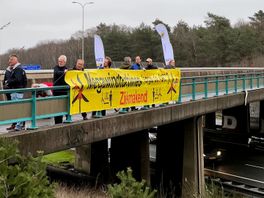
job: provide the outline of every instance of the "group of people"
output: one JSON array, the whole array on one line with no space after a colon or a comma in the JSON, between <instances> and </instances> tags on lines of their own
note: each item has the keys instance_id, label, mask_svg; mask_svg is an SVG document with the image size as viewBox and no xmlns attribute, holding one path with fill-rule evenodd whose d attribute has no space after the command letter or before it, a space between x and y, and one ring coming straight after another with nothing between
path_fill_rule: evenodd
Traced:
<instances>
[{"instance_id":1,"label":"group of people","mask_svg":"<svg viewBox=\"0 0 264 198\"><path fill-rule=\"evenodd\" d=\"M64 79L64 76L66 72L67 72L69 68L66 64L67 62L67 58L65 55L61 55L58 59L58 64L54 67L53 78L53 86L60 86L67 85ZM98 68L100 69L110 69L112 64L112 61L110 57L106 56L104 60L104 61L103 65ZM84 65L85 63L83 59L78 59L76 62L75 66L71 69L74 70L84 70ZM104 109L103 111L97 112L92 112L92 117L106 116L106 112ZM65 90L54 90L53 93L54 96L65 95L67 94ZM63 123L63 116L57 116L54 118L55 124ZM83 112L85 113L82 113L83 120L87 120L87 113Z\"/></svg>"},{"instance_id":2,"label":"group of people","mask_svg":"<svg viewBox=\"0 0 264 198\"><path fill-rule=\"evenodd\" d=\"M124 57L124 61L122 65L121 64L120 69L140 70L147 69L145 70L158 69L158 67L153 64L153 60L151 58L147 58L146 61L146 67L143 67L141 57L136 55L134 64L132 64L132 60L131 57ZM175 69L175 62L174 60L170 60L166 66L163 68L168 69Z\"/></svg>"},{"instance_id":3,"label":"group of people","mask_svg":"<svg viewBox=\"0 0 264 198\"><path fill-rule=\"evenodd\" d=\"M17 55L14 54L9 57L8 66L5 72L3 84L3 89L12 89L25 88L27 85L27 80L26 73L23 69L21 64L19 62ZM65 74L69 69L78 70L84 70L84 66L85 64L84 60L80 59L77 60L75 65L72 69L67 66L67 57L64 55L60 55L58 59L58 64L54 67L53 76L53 81L52 86L60 86L67 85L64 79ZM141 70L145 69L147 70L154 69L158 69L158 67L154 65L151 58L146 58L146 65L147 66L143 67L141 57L136 55L134 64L132 64L131 57L124 57L124 61L120 68L121 69L137 70ZM14 123L6 130L19 131L25 129L25 122L20 122ZM102 65L97 69L111 69L112 61L110 57L106 56ZM20 92L16 93L6 94L7 100L15 100L22 99L24 95ZM66 90L57 89L49 92L47 95L51 95L58 96L67 94ZM100 117L106 115L106 111L104 110L102 111L92 112L92 117ZM175 68L175 61L171 60L165 67L165 69L171 69ZM55 124L63 123L63 115L54 117ZM83 120L87 120L87 113L82 113ZM128 107L120 111L120 113L128 111ZM39 87L39 85L33 85L33 87ZM131 110L135 110L135 107L131 107Z\"/></svg>"},{"instance_id":4,"label":"group of people","mask_svg":"<svg viewBox=\"0 0 264 198\"><path fill-rule=\"evenodd\" d=\"M141 57L136 55L134 64L132 64L132 60L131 57L126 56L128 57L124 57L124 61L122 65L121 64L120 69L138 70L142 70L144 69L149 70L154 69L158 69L158 67L154 65L153 66L153 62L151 58L147 58L146 61L146 65L147 66L143 67ZM68 71L68 67L66 66L67 58L65 55L61 55L58 59L58 65L54 66L53 85L54 86L66 85L66 83L64 79L64 74ZM106 56L103 63L98 69L110 69L112 64L112 61L110 57ZM73 70L84 70L84 60L80 59L78 59L75 66L74 65ZM98 118L106 115L106 110L101 110L103 111L93 111L92 113L92 117L94 118ZM165 69L171 69L175 68L175 62L176 61L172 60L165 66ZM66 95L66 92L62 90L54 90L52 94L56 96L61 95ZM58 124L63 122L63 116L57 116L53 119L55 119L55 124ZM118 112L123 113L127 112L130 108L123 108ZM87 120L87 113L82 113L83 120ZM137 109L135 107L131 107L132 111ZM145 106L146 109L149 106Z\"/></svg>"}]
</instances>

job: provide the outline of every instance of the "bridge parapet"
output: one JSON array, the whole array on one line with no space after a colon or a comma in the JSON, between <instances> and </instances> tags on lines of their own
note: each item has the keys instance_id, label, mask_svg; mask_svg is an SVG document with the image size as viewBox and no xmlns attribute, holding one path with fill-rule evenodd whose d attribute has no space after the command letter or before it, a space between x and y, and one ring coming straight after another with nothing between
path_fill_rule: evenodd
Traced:
<instances>
[{"instance_id":1,"label":"bridge parapet","mask_svg":"<svg viewBox=\"0 0 264 198\"><path fill-rule=\"evenodd\" d=\"M224 72L223 71L213 70L217 74L210 75L209 71L195 71L184 70L181 80L179 101L171 101L180 103L187 101L217 96L225 94L230 94L248 90L256 89L264 87L264 72L259 69L257 70L253 69L251 73L249 70L243 70L236 73L228 74L219 74ZM1 112L9 112L9 114L0 114L0 124L4 124L22 121L26 121L30 120L32 123L31 129L36 127L36 120L61 115L67 115L70 119L69 110L69 94L64 96L52 96L44 98L36 98L36 92L51 89L62 89L57 87L53 87L51 88L31 88L16 90L4 90L0 91L0 96L6 93L21 92L30 93L28 98L15 101L0 101L0 108ZM62 88L69 91L67 86ZM22 107L23 111L17 111L17 109L21 109ZM202 76L206 72L207 75ZM197 74L197 77L192 75ZM233 70L234 72L238 70Z\"/></svg>"}]
</instances>

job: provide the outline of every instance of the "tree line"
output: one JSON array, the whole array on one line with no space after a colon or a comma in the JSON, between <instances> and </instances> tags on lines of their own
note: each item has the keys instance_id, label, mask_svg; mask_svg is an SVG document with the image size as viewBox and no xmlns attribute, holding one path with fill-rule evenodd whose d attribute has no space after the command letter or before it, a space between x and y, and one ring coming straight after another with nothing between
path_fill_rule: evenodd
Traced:
<instances>
[{"instance_id":1,"label":"tree line","mask_svg":"<svg viewBox=\"0 0 264 198\"><path fill-rule=\"evenodd\" d=\"M100 35L103 41L106 55L111 57L115 61L122 61L124 56L129 56L134 57L139 55L144 59L150 57L156 62L163 62L163 55L160 37L153 27L157 24L161 23L165 24L169 32L169 36L174 50L176 65L184 67L195 66L263 66L264 60L264 13L262 9L250 16L248 22L242 21L237 22L235 25L231 25L230 20L222 16L219 16L209 12L204 22L205 26L196 26L190 27L185 21L179 21L175 26L171 27L167 24L157 19L150 25L142 23L137 27L132 27L113 24L109 25L102 23L96 27L85 31L85 61L88 68L95 68L93 36L95 34ZM2 64L0 69L5 69L7 60L9 54L16 53L20 58L20 62L27 64L40 64L43 68L52 68L57 63L57 59L60 54L65 54L68 58L68 66L74 66L76 59L81 58L81 32L76 32L68 40L47 41L40 43L34 47L29 49L10 49L7 53L0 56Z\"/></svg>"}]
</instances>

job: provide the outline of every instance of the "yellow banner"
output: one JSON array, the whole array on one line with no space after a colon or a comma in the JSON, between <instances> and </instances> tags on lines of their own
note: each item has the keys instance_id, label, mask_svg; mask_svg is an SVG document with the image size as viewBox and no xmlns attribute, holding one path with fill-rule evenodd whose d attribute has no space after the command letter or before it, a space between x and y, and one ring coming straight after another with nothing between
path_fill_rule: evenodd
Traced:
<instances>
[{"instance_id":1,"label":"yellow banner","mask_svg":"<svg viewBox=\"0 0 264 198\"><path fill-rule=\"evenodd\" d=\"M65 80L70 87L71 114L94 111L135 106L139 106L165 103L171 101L177 101L179 96L180 74L180 69L174 69L140 70L101 69L93 69L95 70L75 71L77 70L66 72Z\"/></svg>"}]
</instances>

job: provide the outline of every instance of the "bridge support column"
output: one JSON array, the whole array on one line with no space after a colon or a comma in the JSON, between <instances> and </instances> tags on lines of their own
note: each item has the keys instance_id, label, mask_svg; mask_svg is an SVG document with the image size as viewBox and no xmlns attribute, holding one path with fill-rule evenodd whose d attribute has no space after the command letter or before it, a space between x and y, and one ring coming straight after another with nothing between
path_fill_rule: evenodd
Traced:
<instances>
[{"instance_id":1,"label":"bridge support column","mask_svg":"<svg viewBox=\"0 0 264 198\"><path fill-rule=\"evenodd\" d=\"M228 109L224 109L222 112L222 128L226 130L231 130L235 132L248 133L250 130L250 119L249 104L245 106L244 105L235 107Z\"/></svg>"},{"instance_id":2,"label":"bridge support column","mask_svg":"<svg viewBox=\"0 0 264 198\"><path fill-rule=\"evenodd\" d=\"M170 195L173 195L179 197L181 194L182 179L183 157L183 147L184 131L184 127L183 122L177 122L175 123L158 127L157 137L156 152L156 174L155 181L156 179L155 186L156 188L162 190L169 197L174 197Z\"/></svg>"},{"instance_id":3,"label":"bridge support column","mask_svg":"<svg viewBox=\"0 0 264 198\"><path fill-rule=\"evenodd\" d=\"M215 129L216 127L216 114L214 111L213 113L209 113L205 115L205 128L210 129Z\"/></svg>"},{"instance_id":4,"label":"bridge support column","mask_svg":"<svg viewBox=\"0 0 264 198\"><path fill-rule=\"evenodd\" d=\"M96 142L91 144L81 146L76 148L76 152L75 167L78 170L83 171L91 175L92 176L97 177L97 181L101 182L107 181L109 172L108 157L108 147L107 140L103 140L103 141Z\"/></svg>"},{"instance_id":5,"label":"bridge support column","mask_svg":"<svg viewBox=\"0 0 264 198\"><path fill-rule=\"evenodd\" d=\"M264 101L260 101L260 106L259 119L259 123L260 133L264 133Z\"/></svg>"},{"instance_id":6,"label":"bridge support column","mask_svg":"<svg viewBox=\"0 0 264 198\"><path fill-rule=\"evenodd\" d=\"M133 171L133 176L138 180L144 179L150 185L150 179L149 156L149 142L148 131L144 130L146 131L142 131L135 133L131 134L117 137L111 139L111 145L110 156L111 168L114 178L118 171L125 170L129 167L131 167Z\"/></svg>"},{"instance_id":7,"label":"bridge support column","mask_svg":"<svg viewBox=\"0 0 264 198\"><path fill-rule=\"evenodd\" d=\"M76 170L82 171L88 174L90 174L91 158L91 144L87 144L89 145L85 145L77 147L76 146L75 155L75 162L74 166Z\"/></svg>"},{"instance_id":8,"label":"bridge support column","mask_svg":"<svg viewBox=\"0 0 264 198\"><path fill-rule=\"evenodd\" d=\"M183 180L182 193L182 197L191 197L194 193L197 197L201 197L204 191L204 175L203 142L203 136L202 117L194 117L183 121L184 125L184 138L183 171Z\"/></svg>"},{"instance_id":9,"label":"bridge support column","mask_svg":"<svg viewBox=\"0 0 264 198\"><path fill-rule=\"evenodd\" d=\"M157 172L158 170L157 178L160 183L161 188L167 192L168 197L170 192L173 195L180 196L182 193L182 197L192 197L193 195L197 195L196 198L202 195L204 188L204 175L203 168L204 170L203 159L203 138L202 117L195 117L168 125L159 127L158 131L157 148Z\"/></svg>"}]
</instances>

